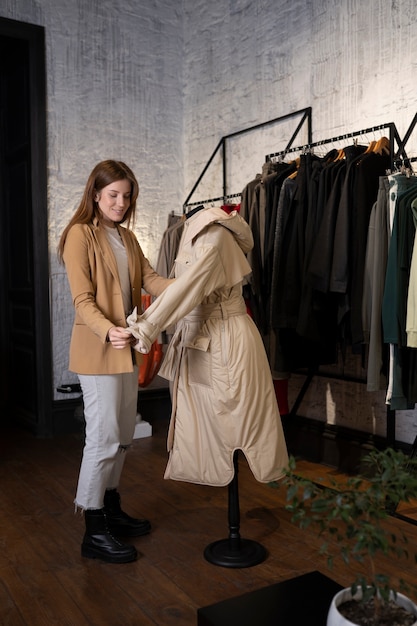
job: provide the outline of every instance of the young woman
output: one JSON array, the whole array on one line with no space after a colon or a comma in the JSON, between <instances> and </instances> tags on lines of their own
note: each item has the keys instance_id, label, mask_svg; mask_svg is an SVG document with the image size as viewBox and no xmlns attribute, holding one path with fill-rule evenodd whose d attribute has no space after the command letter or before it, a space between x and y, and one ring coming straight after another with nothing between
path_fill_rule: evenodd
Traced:
<instances>
[{"instance_id":1,"label":"young woman","mask_svg":"<svg viewBox=\"0 0 417 626\"><path fill-rule=\"evenodd\" d=\"M133 439L137 411L138 367L137 352L131 349L136 340L126 330L126 318L134 307L141 308L141 287L154 296L158 296L172 281L158 275L150 265L130 227L134 220L139 187L131 168L119 161L107 160L97 164L89 176L79 207L62 234L58 248L59 258L65 264L75 310L75 316L70 346L69 369L78 374L83 394L85 424L85 440L75 500L75 505L84 511L86 529L81 550L83 556L118 563L128 562L137 559L136 547L120 542L119 536L139 536L151 532L149 520L132 518L121 509L118 487L126 453Z\"/></svg>"}]
</instances>

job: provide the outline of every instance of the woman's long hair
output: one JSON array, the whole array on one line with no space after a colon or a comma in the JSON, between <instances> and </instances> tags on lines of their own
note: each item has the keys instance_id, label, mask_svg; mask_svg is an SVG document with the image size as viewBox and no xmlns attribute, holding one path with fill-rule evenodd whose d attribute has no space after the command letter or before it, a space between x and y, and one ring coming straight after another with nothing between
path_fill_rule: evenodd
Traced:
<instances>
[{"instance_id":1,"label":"woman's long hair","mask_svg":"<svg viewBox=\"0 0 417 626\"><path fill-rule=\"evenodd\" d=\"M120 161L110 160L106 160L97 164L92 171L89 177L80 203L69 223L64 230L61 236L58 246L58 258L62 262L65 243L68 232L74 224L84 224L91 223L95 217L100 220L102 217L98 204L94 199L95 195L108 185L116 181L123 180L128 180L131 184L131 193L130 204L127 210L123 221L126 222L128 228L134 222L136 207L136 203L139 192L139 186L136 178L131 169L124 163Z\"/></svg>"}]
</instances>

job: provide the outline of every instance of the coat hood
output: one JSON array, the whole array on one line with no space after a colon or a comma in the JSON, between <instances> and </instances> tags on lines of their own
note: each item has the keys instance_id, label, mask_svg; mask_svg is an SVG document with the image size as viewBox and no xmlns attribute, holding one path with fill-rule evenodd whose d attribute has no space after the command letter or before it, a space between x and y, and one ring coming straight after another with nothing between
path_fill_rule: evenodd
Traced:
<instances>
[{"instance_id":1,"label":"coat hood","mask_svg":"<svg viewBox=\"0 0 417 626\"><path fill-rule=\"evenodd\" d=\"M247 222L241 217L237 211L233 211L229 214L219 207L209 207L199 211L188 219L185 223L186 229L184 235L186 243L195 239L202 230L213 223L217 223L225 227L233 234L236 241L245 255L252 249L254 244L252 232Z\"/></svg>"}]
</instances>

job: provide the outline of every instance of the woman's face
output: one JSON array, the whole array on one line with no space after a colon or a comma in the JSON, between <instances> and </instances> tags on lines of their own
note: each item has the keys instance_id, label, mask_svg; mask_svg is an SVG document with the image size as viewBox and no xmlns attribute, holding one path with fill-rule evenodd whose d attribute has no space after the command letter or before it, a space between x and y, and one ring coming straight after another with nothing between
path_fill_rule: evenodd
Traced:
<instances>
[{"instance_id":1,"label":"woman's face","mask_svg":"<svg viewBox=\"0 0 417 626\"><path fill-rule=\"evenodd\" d=\"M104 223L109 226L114 226L114 223L119 223L123 222L126 212L130 206L131 198L131 183L126 179L122 179L114 182L106 186L100 191L95 194L94 198L98 205L102 215Z\"/></svg>"}]
</instances>

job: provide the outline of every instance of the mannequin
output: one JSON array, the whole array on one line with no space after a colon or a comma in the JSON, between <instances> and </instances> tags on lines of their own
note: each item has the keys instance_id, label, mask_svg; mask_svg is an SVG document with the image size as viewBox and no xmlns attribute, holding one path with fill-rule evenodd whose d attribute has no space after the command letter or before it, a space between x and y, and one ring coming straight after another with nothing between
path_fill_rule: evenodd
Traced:
<instances>
[{"instance_id":1,"label":"mannequin","mask_svg":"<svg viewBox=\"0 0 417 626\"><path fill-rule=\"evenodd\" d=\"M260 334L247 312L242 293L242 280L252 271L245 256L253 245L252 233L244 219L234 210L228 215L217 206L200 210L186 220L175 264L175 282L166 289L140 317L135 310L127 320L130 331L137 339L136 350L147 353L159 332L176 323L176 330L170 343L159 374L172 382L172 411L167 444L169 456L164 478L215 486L226 486L232 481L234 474L233 458L235 450L242 450L256 479L261 482L275 481L282 477L289 461L268 361Z\"/></svg>"}]
</instances>

